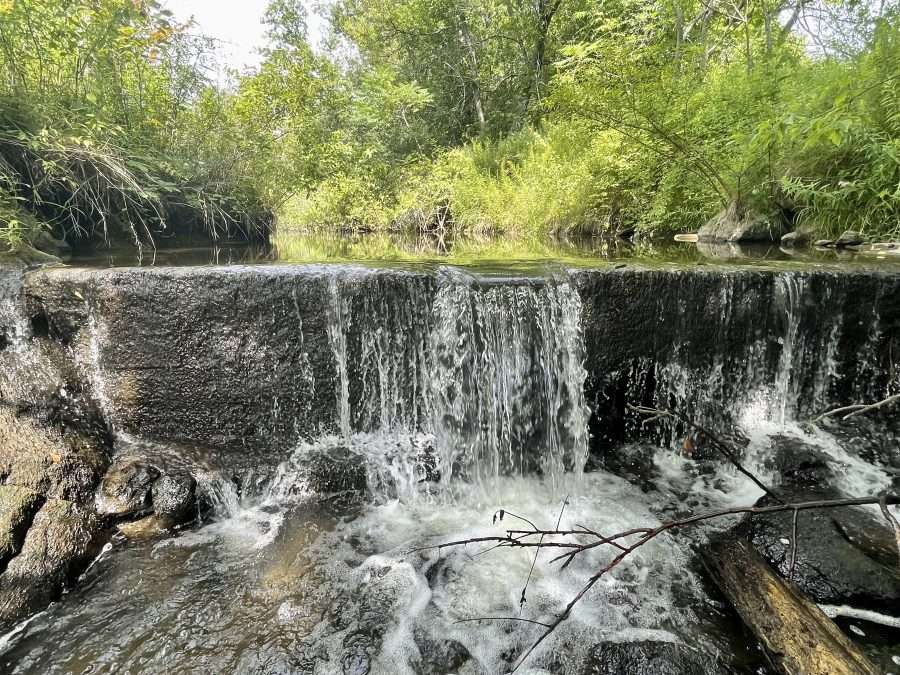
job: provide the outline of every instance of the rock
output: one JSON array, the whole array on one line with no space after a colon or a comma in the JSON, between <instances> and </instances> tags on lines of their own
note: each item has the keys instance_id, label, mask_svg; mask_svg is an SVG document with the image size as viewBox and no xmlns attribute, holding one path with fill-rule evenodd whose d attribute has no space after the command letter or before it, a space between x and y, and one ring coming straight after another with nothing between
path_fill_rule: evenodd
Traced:
<instances>
[{"instance_id":1,"label":"rock","mask_svg":"<svg viewBox=\"0 0 900 675\"><path fill-rule=\"evenodd\" d=\"M101 519L89 509L69 501L50 499L39 509L26 536L20 553L12 559L4 573L0 577L0 633L5 633L20 620L58 598L64 587L73 582L99 553L106 538Z\"/></svg>"},{"instance_id":2,"label":"rock","mask_svg":"<svg viewBox=\"0 0 900 675\"><path fill-rule=\"evenodd\" d=\"M307 494L328 495L351 492L362 493L367 490L368 483L365 459L361 454L344 446L323 447L314 447L297 458L294 468L297 473L297 478L289 488L289 494Z\"/></svg>"},{"instance_id":3,"label":"rock","mask_svg":"<svg viewBox=\"0 0 900 675\"><path fill-rule=\"evenodd\" d=\"M810 599L819 604L842 605L893 613L900 604L900 568L896 563L896 551L892 564L885 558L870 555L873 541L881 540L885 557L894 541L891 531L866 511L859 508L846 508L834 513L828 510L813 510L800 513L798 517L796 562L793 579L796 584ZM742 526L759 552L785 577L789 575L791 554L792 513L786 512L752 516ZM836 493L819 491L780 493L793 502L835 497ZM847 537L846 532L855 532L856 543ZM760 504L770 503L764 498Z\"/></svg>"},{"instance_id":4,"label":"rock","mask_svg":"<svg viewBox=\"0 0 900 675\"><path fill-rule=\"evenodd\" d=\"M154 482L160 475L160 470L138 458L126 458L116 462L103 477L97 497L97 512L103 515L118 516L129 515L149 509L151 505L151 488Z\"/></svg>"},{"instance_id":5,"label":"rock","mask_svg":"<svg viewBox=\"0 0 900 675\"><path fill-rule=\"evenodd\" d=\"M151 490L152 503L154 511L157 516L165 516L176 522L184 522L193 518L197 513L196 492L196 480L186 473L164 475L153 483Z\"/></svg>"},{"instance_id":6,"label":"rock","mask_svg":"<svg viewBox=\"0 0 900 675\"><path fill-rule=\"evenodd\" d=\"M629 444L609 449L604 453L600 461L600 466L605 470L647 490L652 490L659 473L654 461L655 453L655 448L647 444Z\"/></svg>"},{"instance_id":7,"label":"rock","mask_svg":"<svg viewBox=\"0 0 900 675\"><path fill-rule=\"evenodd\" d=\"M808 233L799 230L795 230L784 235L781 239L781 246L791 248L798 247L802 247L808 244L810 238Z\"/></svg>"},{"instance_id":8,"label":"rock","mask_svg":"<svg viewBox=\"0 0 900 675\"><path fill-rule=\"evenodd\" d=\"M778 489L783 490L795 491L805 489L821 488L830 484L834 477L825 455L821 451L797 438L790 436L777 435L772 438L772 444L771 453L774 457L773 464L780 478Z\"/></svg>"},{"instance_id":9,"label":"rock","mask_svg":"<svg viewBox=\"0 0 900 675\"><path fill-rule=\"evenodd\" d=\"M414 640L422 659L419 672L423 675L446 675L457 672L463 664L471 659L471 655L466 647L458 641L439 637L428 634L418 627L414 632Z\"/></svg>"},{"instance_id":10,"label":"rock","mask_svg":"<svg viewBox=\"0 0 900 675\"><path fill-rule=\"evenodd\" d=\"M585 664L581 671L582 675L716 675L723 672L722 666L708 655L697 653L684 644L664 642L640 641L636 642L602 643L593 647Z\"/></svg>"},{"instance_id":11,"label":"rock","mask_svg":"<svg viewBox=\"0 0 900 675\"><path fill-rule=\"evenodd\" d=\"M131 540L146 540L155 538L164 535L176 525L175 520L167 516L152 515L138 520L119 523L117 526L118 531L127 538Z\"/></svg>"},{"instance_id":12,"label":"rock","mask_svg":"<svg viewBox=\"0 0 900 675\"><path fill-rule=\"evenodd\" d=\"M60 256L69 252L71 248L68 243L61 239L56 239L50 232L43 228L40 228L30 236L30 244L36 249L44 253L54 256Z\"/></svg>"},{"instance_id":13,"label":"rock","mask_svg":"<svg viewBox=\"0 0 900 675\"><path fill-rule=\"evenodd\" d=\"M697 234L699 241L746 242L778 242L785 233L787 228L785 224L757 214L749 213L737 213L735 208L731 207L718 214L701 227Z\"/></svg>"},{"instance_id":14,"label":"rock","mask_svg":"<svg viewBox=\"0 0 900 675\"><path fill-rule=\"evenodd\" d=\"M13 259L20 261L25 264L31 266L54 264L58 264L63 261L57 256L42 251L24 242L16 245L12 251Z\"/></svg>"},{"instance_id":15,"label":"rock","mask_svg":"<svg viewBox=\"0 0 900 675\"><path fill-rule=\"evenodd\" d=\"M50 426L0 405L0 476L5 476L5 483L27 488L48 498L61 499L86 504L92 500L95 488L109 461L105 448L98 445L93 437L81 433L75 429L67 429L63 426Z\"/></svg>"},{"instance_id":16,"label":"rock","mask_svg":"<svg viewBox=\"0 0 900 675\"><path fill-rule=\"evenodd\" d=\"M19 553L27 531L30 526L35 515L44 502L43 496L25 488L7 485L0 487L0 574L4 570L11 559Z\"/></svg>"},{"instance_id":17,"label":"rock","mask_svg":"<svg viewBox=\"0 0 900 675\"><path fill-rule=\"evenodd\" d=\"M862 234L858 232L850 230L846 230L835 242L835 247L842 248L852 246L857 246L863 244L865 240Z\"/></svg>"}]
</instances>

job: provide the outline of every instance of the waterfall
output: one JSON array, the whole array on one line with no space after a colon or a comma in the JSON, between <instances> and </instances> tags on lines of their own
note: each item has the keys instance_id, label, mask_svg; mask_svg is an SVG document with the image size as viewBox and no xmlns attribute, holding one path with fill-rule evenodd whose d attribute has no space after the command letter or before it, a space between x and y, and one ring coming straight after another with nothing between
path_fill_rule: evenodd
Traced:
<instances>
[{"instance_id":1,"label":"waterfall","mask_svg":"<svg viewBox=\"0 0 900 675\"><path fill-rule=\"evenodd\" d=\"M544 475L555 479L566 470L581 470L586 459L588 411L583 392L586 377L580 328L580 299L567 280L528 280L510 283L481 284L456 272L444 274L434 306L435 325L431 338L433 364L431 384L433 427L443 466L482 479L540 469Z\"/></svg>"},{"instance_id":2,"label":"waterfall","mask_svg":"<svg viewBox=\"0 0 900 675\"><path fill-rule=\"evenodd\" d=\"M336 421L342 443L361 446L361 451L387 461L389 475L410 473L410 468L397 468L401 457L421 462L421 446L429 446L444 481L457 474L479 481L538 470L554 481L567 471L581 471L588 455L588 409L584 397L584 350L580 326L580 298L567 279L501 280L480 279L448 268L439 274L436 289L433 281L407 277L401 284L373 273L330 278L327 330L335 364L337 404ZM398 444L398 435L409 440Z\"/></svg>"},{"instance_id":3,"label":"waterfall","mask_svg":"<svg viewBox=\"0 0 900 675\"><path fill-rule=\"evenodd\" d=\"M14 268L8 273L5 268L0 268L0 352L5 348L9 348L15 351L22 351L30 335L30 326L24 310L23 291L23 279L21 269Z\"/></svg>"},{"instance_id":4,"label":"waterfall","mask_svg":"<svg viewBox=\"0 0 900 675\"><path fill-rule=\"evenodd\" d=\"M336 396L338 403L338 424L341 435L345 440L350 438L350 421L349 380L347 360L347 332L351 319L349 312L341 296L340 288L337 277L331 277L328 288L329 292L329 309L327 326L329 341L335 358L336 378L335 385L337 389Z\"/></svg>"},{"instance_id":5,"label":"waterfall","mask_svg":"<svg viewBox=\"0 0 900 675\"><path fill-rule=\"evenodd\" d=\"M776 300L779 306L783 308L784 316L784 331L779 341L782 347L773 387L773 411L783 427L789 417L795 415L802 374L796 366L803 347L800 334L800 326L802 315L802 303L807 286L805 277L797 274L784 274L776 276Z\"/></svg>"}]
</instances>

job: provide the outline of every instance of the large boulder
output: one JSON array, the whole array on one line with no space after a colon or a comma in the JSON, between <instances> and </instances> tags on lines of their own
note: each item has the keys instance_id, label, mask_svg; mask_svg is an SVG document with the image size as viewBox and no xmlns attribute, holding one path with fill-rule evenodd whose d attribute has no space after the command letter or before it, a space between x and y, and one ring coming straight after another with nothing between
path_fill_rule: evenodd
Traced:
<instances>
[{"instance_id":1,"label":"large boulder","mask_svg":"<svg viewBox=\"0 0 900 675\"><path fill-rule=\"evenodd\" d=\"M8 485L0 486L0 574L5 569L9 561L20 552L27 531L35 515L44 501L41 495L25 488Z\"/></svg>"},{"instance_id":2,"label":"large boulder","mask_svg":"<svg viewBox=\"0 0 900 675\"><path fill-rule=\"evenodd\" d=\"M809 598L820 604L843 605L893 613L900 604L900 569L895 545L891 556L892 531L867 511L860 508L846 508L839 511L823 510L804 511L798 515L796 553L792 547L793 514L789 512L753 516L746 525L751 542L785 578L790 576L792 555L795 561L793 580ZM802 501L831 496L820 491L791 493L790 500Z\"/></svg>"},{"instance_id":3,"label":"large boulder","mask_svg":"<svg viewBox=\"0 0 900 675\"><path fill-rule=\"evenodd\" d=\"M75 580L99 554L106 536L101 519L88 508L65 500L51 499L46 502L37 513L21 547L21 551L13 558L0 578L0 633L5 633L20 620L58 598L64 588Z\"/></svg>"},{"instance_id":4,"label":"large boulder","mask_svg":"<svg viewBox=\"0 0 900 675\"><path fill-rule=\"evenodd\" d=\"M744 212L734 208L728 208L710 219L698 232L698 241L745 242L779 242L788 229L786 225L782 222L750 212Z\"/></svg>"},{"instance_id":5,"label":"large boulder","mask_svg":"<svg viewBox=\"0 0 900 675\"><path fill-rule=\"evenodd\" d=\"M814 601L821 604L844 605L888 611L900 601L900 564L892 530L877 514L877 508L841 508L804 511L797 516L796 554L792 548L793 512L752 515L741 526L759 552L785 577L791 574L791 559L794 558L793 581ZM792 502L842 498L841 494L834 486L841 484L822 452L800 439L789 436L775 436L772 445L772 466L778 477L777 492L782 499ZM760 501L761 506L773 502L766 497Z\"/></svg>"}]
</instances>

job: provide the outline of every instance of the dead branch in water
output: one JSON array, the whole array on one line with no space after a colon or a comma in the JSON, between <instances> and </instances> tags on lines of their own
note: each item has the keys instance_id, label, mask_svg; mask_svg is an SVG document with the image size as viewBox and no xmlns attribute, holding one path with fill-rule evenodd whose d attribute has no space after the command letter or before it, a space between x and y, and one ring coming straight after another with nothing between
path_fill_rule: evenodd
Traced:
<instances>
[{"instance_id":1,"label":"dead branch in water","mask_svg":"<svg viewBox=\"0 0 900 675\"><path fill-rule=\"evenodd\" d=\"M508 528L503 536L476 537L417 548L409 552L439 551L476 544L491 544L475 555L482 555L499 548L536 549L520 598L520 610L524 606L526 593L541 548L555 549L557 553L548 564L560 563L560 569L565 569L582 553L608 546L615 556L589 577L581 589L552 621L547 622L521 617L473 617L460 622L513 621L542 626L545 630L515 662L512 672L516 671L543 642L571 615L573 609L601 579L624 562L636 551L661 535L719 518L740 515L761 515L792 512L791 549L788 581L792 579L796 563L799 512L813 510L878 505L893 530L900 553L900 523L888 507L900 504L900 496L889 494L868 497L809 501L787 503L740 462L738 451L704 427L678 412L642 406L627 405L629 410L645 416L644 425L660 420L673 420L693 429L707 438L714 448L776 503L764 506L749 506L720 509L665 522L655 526L637 527L609 535L576 523L573 528L562 528L562 517L569 502L567 497L562 506L554 529L542 529L526 517L502 509L494 513L493 523L503 522L504 517L511 517L528 525L531 529ZM849 417L883 407L900 398L899 394L868 406L851 406L833 411L819 418L849 412Z\"/></svg>"},{"instance_id":2,"label":"dead branch in water","mask_svg":"<svg viewBox=\"0 0 900 675\"><path fill-rule=\"evenodd\" d=\"M654 527L637 527L607 536L581 526L576 529L560 529L558 522L556 529L544 530L533 525L531 530L507 529L505 536L477 537L413 549L410 553L458 547L481 543L494 544L489 550L497 548L549 548L563 551L550 560L550 564L561 562L560 570L567 567L578 555L603 546L611 546L618 552L613 559L594 573L558 616L549 623L533 620L522 620L543 626L545 630L516 662L513 672L517 670L537 647L553 633L570 615L573 608L602 578L621 564L634 552L662 534L726 516L748 514L767 514L837 508L871 505L880 505L898 537L900 547L900 524L887 507L900 504L900 495L884 495L870 497L785 503L763 506L733 507L695 515L662 523ZM465 621L496 621L513 620L513 617L478 617ZM546 540L553 537L569 539L575 537L592 537L589 542Z\"/></svg>"},{"instance_id":3,"label":"dead branch in water","mask_svg":"<svg viewBox=\"0 0 900 675\"><path fill-rule=\"evenodd\" d=\"M828 418L835 417L840 417L841 421L845 421L857 416L865 414L883 408L900 401L900 394L895 394L875 403L869 404L856 404L840 407L824 413L811 420L812 425L818 423Z\"/></svg>"},{"instance_id":4,"label":"dead branch in water","mask_svg":"<svg viewBox=\"0 0 900 675\"><path fill-rule=\"evenodd\" d=\"M670 419L678 421L685 425L694 429L707 438L715 449L727 459L736 469L747 477L768 495L780 503L782 502L778 495L741 464L733 450L728 445L714 434L701 425L675 411L628 404L627 408L634 412L647 416L642 425L648 424L661 419Z\"/></svg>"}]
</instances>

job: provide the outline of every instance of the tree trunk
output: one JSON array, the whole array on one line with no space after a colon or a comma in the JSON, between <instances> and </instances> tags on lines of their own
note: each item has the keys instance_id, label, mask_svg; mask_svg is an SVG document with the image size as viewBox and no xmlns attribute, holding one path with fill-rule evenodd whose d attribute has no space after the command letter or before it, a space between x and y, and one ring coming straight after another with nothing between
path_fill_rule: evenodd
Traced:
<instances>
[{"instance_id":1,"label":"tree trunk","mask_svg":"<svg viewBox=\"0 0 900 675\"><path fill-rule=\"evenodd\" d=\"M704 563L717 584L762 645L773 668L784 675L876 675L879 671L868 659L819 608L802 594L797 587L781 578L746 540L727 538L710 544L703 552Z\"/></svg>"}]
</instances>

